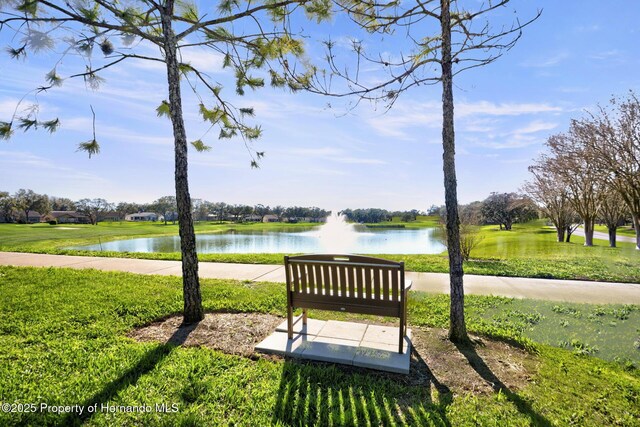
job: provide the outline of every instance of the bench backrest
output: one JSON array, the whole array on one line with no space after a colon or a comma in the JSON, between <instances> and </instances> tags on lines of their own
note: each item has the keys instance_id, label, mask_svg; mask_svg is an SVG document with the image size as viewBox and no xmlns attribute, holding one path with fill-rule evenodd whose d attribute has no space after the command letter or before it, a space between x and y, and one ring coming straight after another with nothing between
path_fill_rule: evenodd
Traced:
<instances>
[{"instance_id":1,"label":"bench backrest","mask_svg":"<svg viewBox=\"0 0 640 427\"><path fill-rule=\"evenodd\" d=\"M370 257L350 255L324 255L306 255L290 257L285 257L285 267L288 291L305 299L311 298L318 299L325 297L353 300L359 300L393 302L402 302L404 287L404 263Z\"/></svg>"}]
</instances>

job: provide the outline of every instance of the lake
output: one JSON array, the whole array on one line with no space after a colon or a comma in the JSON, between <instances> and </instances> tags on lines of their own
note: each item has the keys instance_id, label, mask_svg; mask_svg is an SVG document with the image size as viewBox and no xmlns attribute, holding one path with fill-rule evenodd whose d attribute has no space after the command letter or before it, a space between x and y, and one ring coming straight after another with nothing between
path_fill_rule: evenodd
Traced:
<instances>
[{"instance_id":1,"label":"lake","mask_svg":"<svg viewBox=\"0 0 640 427\"><path fill-rule=\"evenodd\" d=\"M446 248L436 238L434 228L409 229L368 229L362 226L329 223L316 229L299 231L226 232L213 234L196 234L197 253L347 253L370 254L434 254L443 252ZM179 236L162 236L164 237L141 238L113 241L84 246L76 246L69 249L99 251L134 252L180 252Z\"/></svg>"}]
</instances>

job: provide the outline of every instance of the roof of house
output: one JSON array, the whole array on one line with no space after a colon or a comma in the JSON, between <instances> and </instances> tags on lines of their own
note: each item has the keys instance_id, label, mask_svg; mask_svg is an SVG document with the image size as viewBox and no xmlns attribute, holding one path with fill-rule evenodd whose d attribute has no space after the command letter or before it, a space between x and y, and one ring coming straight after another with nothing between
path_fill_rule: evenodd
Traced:
<instances>
[{"instance_id":1,"label":"roof of house","mask_svg":"<svg viewBox=\"0 0 640 427\"><path fill-rule=\"evenodd\" d=\"M134 213L126 215L129 216L139 216L143 217L154 216L158 216L158 214L151 212L141 212L137 213Z\"/></svg>"},{"instance_id":2,"label":"roof of house","mask_svg":"<svg viewBox=\"0 0 640 427\"><path fill-rule=\"evenodd\" d=\"M77 218L85 218L86 216L85 214L75 211L51 211L48 215L53 216L51 217L57 218L65 216Z\"/></svg>"}]
</instances>

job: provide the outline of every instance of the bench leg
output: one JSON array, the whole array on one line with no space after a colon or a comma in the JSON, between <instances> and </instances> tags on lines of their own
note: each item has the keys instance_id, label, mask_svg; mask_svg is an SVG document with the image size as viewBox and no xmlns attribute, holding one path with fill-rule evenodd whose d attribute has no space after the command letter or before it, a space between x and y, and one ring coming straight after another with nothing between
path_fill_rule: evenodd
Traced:
<instances>
[{"instance_id":1,"label":"bench leg","mask_svg":"<svg viewBox=\"0 0 640 427\"><path fill-rule=\"evenodd\" d=\"M399 354L403 354L403 348L404 338L406 326L404 317L400 317L399 337Z\"/></svg>"},{"instance_id":2,"label":"bench leg","mask_svg":"<svg viewBox=\"0 0 640 427\"><path fill-rule=\"evenodd\" d=\"M292 339L293 337L293 309L291 305L288 305L287 310L287 325L288 339Z\"/></svg>"},{"instance_id":3,"label":"bench leg","mask_svg":"<svg viewBox=\"0 0 640 427\"><path fill-rule=\"evenodd\" d=\"M303 325L306 326L307 324L307 309L303 309L303 316L302 321L303 319Z\"/></svg>"}]
</instances>

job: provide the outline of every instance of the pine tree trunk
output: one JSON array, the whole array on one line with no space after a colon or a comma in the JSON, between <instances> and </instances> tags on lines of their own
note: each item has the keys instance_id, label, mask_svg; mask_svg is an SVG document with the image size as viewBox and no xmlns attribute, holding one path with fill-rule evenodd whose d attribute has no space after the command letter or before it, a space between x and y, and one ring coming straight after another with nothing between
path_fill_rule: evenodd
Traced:
<instances>
[{"instance_id":1,"label":"pine tree trunk","mask_svg":"<svg viewBox=\"0 0 640 427\"><path fill-rule=\"evenodd\" d=\"M594 218L586 218L584 222L585 241L584 246L588 246L589 247L593 246L594 223Z\"/></svg>"},{"instance_id":2,"label":"pine tree trunk","mask_svg":"<svg viewBox=\"0 0 640 427\"><path fill-rule=\"evenodd\" d=\"M180 89L180 79L177 56L177 42L172 29L171 18L173 11L173 0L168 0L162 14L163 34L165 43L164 48L168 79L170 112L174 135L175 145L175 181L180 241L181 245L183 282L183 296L184 300L183 321L186 324L198 322L204 318L198 274L198 260L196 251L195 238L188 182L188 159L187 154L188 148L182 112L182 105Z\"/></svg>"},{"instance_id":3,"label":"pine tree trunk","mask_svg":"<svg viewBox=\"0 0 640 427\"><path fill-rule=\"evenodd\" d=\"M455 165L454 103L453 105L451 42L450 0L441 0L442 57L442 80L443 92L442 96L443 108L443 163L445 194L445 202L447 215L446 224L450 273L450 314L449 339L455 342L465 342L469 341L466 329L464 310L463 263L460 245L460 222L458 212L457 185Z\"/></svg>"}]
</instances>

